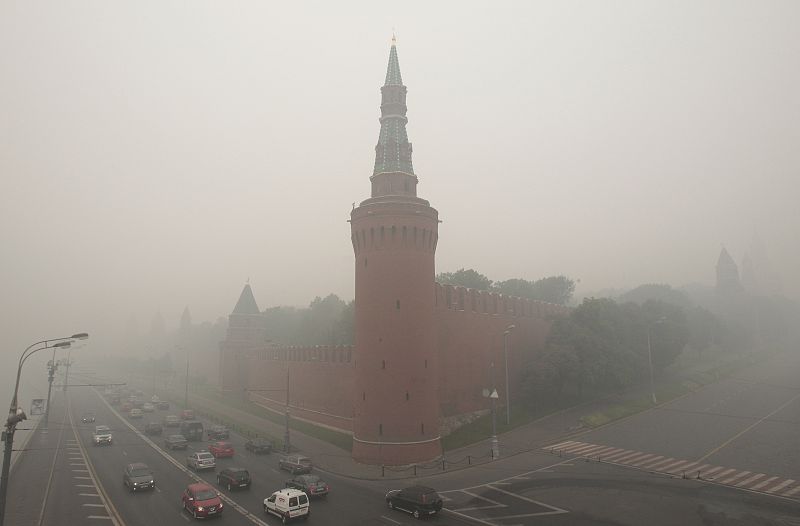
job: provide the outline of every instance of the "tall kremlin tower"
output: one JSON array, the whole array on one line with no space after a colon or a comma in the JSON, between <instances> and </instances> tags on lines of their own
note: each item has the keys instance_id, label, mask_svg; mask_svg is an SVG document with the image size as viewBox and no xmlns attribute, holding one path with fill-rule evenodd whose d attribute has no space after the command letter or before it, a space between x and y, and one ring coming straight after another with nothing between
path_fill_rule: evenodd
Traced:
<instances>
[{"instance_id":1,"label":"tall kremlin tower","mask_svg":"<svg viewBox=\"0 0 800 526\"><path fill-rule=\"evenodd\" d=\"M435 252L438 239L438 212L425 200L417 196L418 179L412 166L412 146L406 133L407 89L402 81L395 42L393 37L385 81L381 89L381 125L371 183L371 196L351 212L351 236L355 257L355 355L354 432L353 457L358 461L374 464L400 465L429 460L441 456L440 407L438 392L438 354L435 347L436 333L434 314L435 288Z\"/></svg>"}]
</instances>

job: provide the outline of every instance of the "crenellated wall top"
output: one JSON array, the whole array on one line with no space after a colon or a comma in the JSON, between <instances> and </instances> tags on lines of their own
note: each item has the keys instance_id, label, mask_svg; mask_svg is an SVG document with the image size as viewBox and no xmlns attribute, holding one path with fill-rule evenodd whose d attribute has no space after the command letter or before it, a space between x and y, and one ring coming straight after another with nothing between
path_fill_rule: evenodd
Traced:
<instances>
[{"instance_id":1,"label":"crenellated wall top","mask_svg":"<svg viewBox=\"0 0 800 526\"><path fill-rule=\"evenodd\" d=\"M554 316L562 316L568 314L571 309L565 306L536 300L506 295L500 293L445 284L435 282L435 309L470 312L481 314L504 316L510 318L528 317L545 319Z\"/></svg>"},{"instance_id":2,"label":"crenellated wall top","mask_svg":"<svg viewBox=\"0 0 800 526\"><path fill-rule=\"evenodd\" d=\"M251 351L254 358L267 361L312 363L329 365L344 364L349 364L353 361L354 347L350 345L334 346L284 346L269 344L263 347L255 349Z\"/></svg>"}]
</instances>

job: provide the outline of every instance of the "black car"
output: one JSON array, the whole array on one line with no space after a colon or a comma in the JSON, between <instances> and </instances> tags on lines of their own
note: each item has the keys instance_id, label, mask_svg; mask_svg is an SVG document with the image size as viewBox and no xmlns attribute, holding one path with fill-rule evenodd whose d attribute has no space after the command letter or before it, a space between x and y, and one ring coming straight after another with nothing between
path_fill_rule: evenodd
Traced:
<instances>
[{"instance_id":1,"label":"black car","mask_svg":"<svg viewBox=\"0 0 800 526\"><path fill-rule=\"evenodd\" d=\"M208 440L225 440L230 438L230 433L227 427L222 425L216 425L209 428L208 432Z\"/></svg>"},{"instance_id":2,"label":"black car","mask_svg":"<svg viewBox=\"0 0 800 526\"><path fill-rule=\"evenodd\" d=\"M165 440L165 448L173 450L176 449L187 449L188 445L188 441L186 439L183 435L168 435Z\"/></svg>"},{"instance_id":3,"label":"black car","mask_svg":"<svg viewBox=\"0 0 800 526\"><path fill-rule=\"evenodd\" d=\"M88 412L84 413L81 419L82 424L83 423L94 423L95 421L95 414L92 412Z\"/></svg>"},{"instance_id":4,"label":"black car","mask_svg":"<svg viewBox=\"0 0 800 526\"><path fill-rule=\"evenodd\" d=\"M162 410L168 410L170 409L170 405L168 401L158 401L156 404L157 409Z\"/></svg>"},{"instance_id":5,"label":"black car","mask_svg":"<svg viewBox=\"0 0 800 526\"><path fill-rule=\"evenodd\" d=\"M437 513L441 510L443 504L441 498L436 491L432 488L424 486L413 486L398 490L392 490L387 493L385 498L389 509L397 509L412 514L416 519L426 515L433 515Z\"/></svg>"},{"instance_id":6,"label":"black car","mask_svg":"<svg viewBox=\"0 0 800 526\"><path fill-rule=\"evenodd\" d=\"M155 489L155 484L152 472L146 464L142 463L133 463L127 465L124 470L123 477L123 483L132 493L143 489Z\"/></svg>"},{"instance_id":7,"label":"black car","mask_svg":"<svg viewBox=\"0 0 800 526\"><path fill-rule=\"evenodd\" d=\"M306 474L296 476L290 479L285 482L285 487L289 488L298 489L306 493L309 497L320 496L326 496L330 490L329 485L316 475Z\"/></svg>"},{"instance_id":8,"label":"black car","mask_svg":"<svg viewBox=\"0 0 800 526\"><path fill-rule=\"evenodd\" d=\"M145 425L144 430L145 434L150 435L161 435L163 431L162 424L155 422L149 422Z\"/></svg>"},{"instance_id":9,"label":"black car","mask_svg":"<svg viewBox=\"0 0 800 526\"><path fill-rule=\"evenodd\" d=\"M235 467L231 467L221 470L217 475L217 484L221 486L226 487L229 491L233 488L241 489L250 487L251 479L247 469Z\"/></svg>"},{"instance_id":10,"label":"black car","mask_svg":"<svg viewBox=\"0 0 800 526\"><path fill-rule=\"evenodd\" d=\"M272 443L266 439L262 438L249 439L245 444L245 449L252 452L256 454L267 454L271 453L272 449Z\"/></svg>"}]
</instances>

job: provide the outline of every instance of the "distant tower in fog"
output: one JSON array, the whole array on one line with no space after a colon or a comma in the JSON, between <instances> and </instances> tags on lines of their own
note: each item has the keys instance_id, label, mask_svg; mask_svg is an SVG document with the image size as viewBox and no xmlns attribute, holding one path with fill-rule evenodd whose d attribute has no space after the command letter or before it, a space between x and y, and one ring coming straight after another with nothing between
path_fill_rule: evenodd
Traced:
<instances>
[{"instance_id":1,"label":"distant tower in fog","mask_svg":"<svg viewBox=\"0 0 800 526\"><path fill-rule=\"evenodd\" d=\"M351 211L351 236L355 257L355 378L353 459L368 463L397 465L429 460L441 455L440 410L438 391L438 355L435 345L436 330L434 318L435 271L434 258L438 236L438 212L425 200L417 197L417 179L412 166L412 147L406 132L406 87L402 82L395 42L393 37L385 81L381 91L381 125L371 183L371 196Z\"/></svg>"},{"instance_id":2,"label":"distant tower in fog","mask_svg":"<svg viewBox=\"0 0 800 526\"><path fill-rule=\"evenodd\" d=\"M716 287L717 291L722 293L737 292L741 290L741 286L738 268L733 259L724 247L721 250L716 268Z\"/></svg>"}]
</instances>

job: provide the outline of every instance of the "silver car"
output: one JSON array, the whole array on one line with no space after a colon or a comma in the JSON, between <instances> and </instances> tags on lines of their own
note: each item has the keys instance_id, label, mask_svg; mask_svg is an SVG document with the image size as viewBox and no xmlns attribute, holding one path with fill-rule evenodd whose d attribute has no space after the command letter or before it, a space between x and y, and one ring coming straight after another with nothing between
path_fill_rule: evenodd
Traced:
<instances>
[{"instance_id":1,"label":"silver car","mask_svg":"<svg viewBox=\"0 0 800 526\"><path fill-rule=\"evenodd\" d=\"M209 451L199 451L191 454L187 457L187 466L195 471L207 469L215 469L216 465L215 457Z\"/></svg>"}]
</instances>

